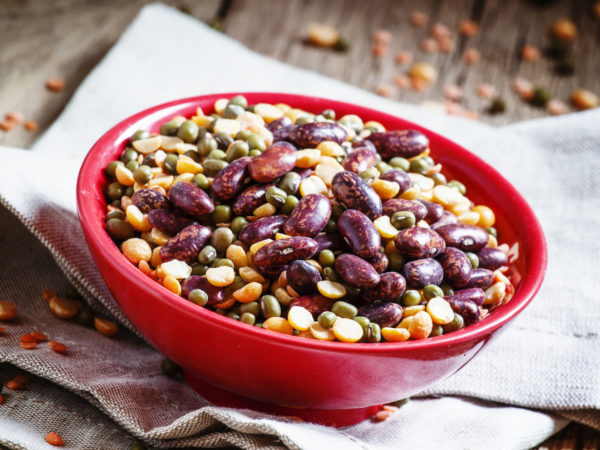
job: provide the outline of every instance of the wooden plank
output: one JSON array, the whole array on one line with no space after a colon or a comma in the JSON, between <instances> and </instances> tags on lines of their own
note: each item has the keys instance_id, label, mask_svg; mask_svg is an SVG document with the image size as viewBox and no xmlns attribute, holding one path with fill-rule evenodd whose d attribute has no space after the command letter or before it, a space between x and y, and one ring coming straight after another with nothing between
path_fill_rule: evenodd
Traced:
<instances>
[{"instance_id":1,"label":"wooden plank","mask_svg":"<svg viewBox=\"0 0 600 450\"><path fill-rule=\"evenodd\" d=\"M20 111L25 117L37 120L40 128L35 134L18 127L8 133L0 133L0 144L26 147L55 120L81 82L111 47L142 7L152 0L51 0L33 0L25 2L20 0L1 0L0 5L0 119L9 111ZM210 21L215 16L221 0L204 0L188 4L189 12L201 20ZM44 87L45 80L51 77L61 77L67 82L64 91L57 93L48 92ZM178 7L181 2L177 0L166 0L165 3Z\"/></svg>"}]
</instances>

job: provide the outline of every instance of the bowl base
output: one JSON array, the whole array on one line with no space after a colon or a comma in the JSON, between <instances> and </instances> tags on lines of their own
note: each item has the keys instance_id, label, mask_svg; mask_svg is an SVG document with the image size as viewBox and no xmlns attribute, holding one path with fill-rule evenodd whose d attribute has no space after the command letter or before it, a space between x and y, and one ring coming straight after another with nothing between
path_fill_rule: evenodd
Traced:
<instances>
[{"instance_id":1,"label":"bowl base","mask_svg":"<svg viewBox=\"0 0 600 450\"><path fill-rule=\"evenodd\" d=\"M335 410L331 409L320 409L298 408L289 407L266 403L254 400L225 391L206 382L186 371L183 371L183 378L190 387L209 402L217 406L229 407L239 409L248 409L272 415L282 416L300 421L335 427L345 427L359 423L371 417L380 410L382 405L377 405L361 408Z\"/></svg>"}]
</instances>

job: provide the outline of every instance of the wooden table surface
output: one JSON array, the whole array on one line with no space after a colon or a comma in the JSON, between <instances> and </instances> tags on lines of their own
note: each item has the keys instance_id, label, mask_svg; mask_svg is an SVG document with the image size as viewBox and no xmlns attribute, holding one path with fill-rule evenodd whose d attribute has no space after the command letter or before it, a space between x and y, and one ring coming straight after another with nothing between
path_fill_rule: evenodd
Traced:
<instances>
[{"instance_id":1,"label":"wooden table surface","mask_svg":"<svg viewBox=\"0 0 600 450\"><path fill-rule=\"evenodd\" d=\"M553 97L568 102L571 90L582 87L600 94L600 20L593 14L594 0L551 1L535 0L456 0L452 1L422 0L385 1L381 0L287 0L164 0L168 4L177 7L203 21L221 27L224 32L256 51L297 66L307 68L374 92L382 84L394 86L394 77L408 68L394 63L394 54L399 51L411 51L416 59L432 63L439 70L439 80L424 92L395 88L391 98L406 102L443 101L443 86L453 82L464 89L463 106L480 113L483 121L498 125L547 115L546 110L526 104L512 91L512 82L520 75L549 90ZM21 126L4 133L0 130L0 144L27 147L45 130L60 113L80 83L111 47L147 0L0 0L0 121L7 112L16 111L39 124L38 132L27 131ZM578 36L568 55L575 63L575 74L561 77L554 69L556 61L543 56L538 62L523 61L520 55L523 44L532 44L543 50L549 43L548 31L553 21L563 17L571 19L578 27ZM417 28L408 23L410 14L418 10L429 15L429 24L442 23L452 30L455 50L449 53L423 53L418 47L428 36L429 27ZM573 423L556 436L542 444L545 449L594 449L600 446L600 433ZM314 22L327 23L337 28L350 45L348 51L340 52L309 46L304 41L308 25ZM477 97L476 86L484 82L493 84L508 107L504 114L490 115L485 112L491 101ZM390 30L392 37L387 54L377 58L372 52L372 32L378 29ZM475 37L461 37L457 31L459 21L470 19L480 24L481 30ZM45 80L52 77L61 77L66 81L65 90L55 93L44 89ZM469 65L462 60L463 50L473 47L481 52L481 62Z\"/></svg>"}]
</instances>

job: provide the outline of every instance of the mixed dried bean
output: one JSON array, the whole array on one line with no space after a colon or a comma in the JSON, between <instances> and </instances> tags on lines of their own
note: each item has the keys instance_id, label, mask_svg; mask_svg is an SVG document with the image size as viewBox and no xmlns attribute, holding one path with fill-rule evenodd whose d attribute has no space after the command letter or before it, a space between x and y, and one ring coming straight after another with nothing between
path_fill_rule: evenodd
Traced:
<instances>
[{"instance_id":1,"label":"mixed dried bean","mask_svg":"<svg viewBox=\"0 0 600 450\"><path fill-rule=\"evenodd\" d=\"M213 114L204 114L200 107L192 117L175 116L161 126L159 135L142 130L135 133L119 158L106 166L106 229L129 262L169 290L195 304L244 323L285 334L345 342L399 342L442 335L479 321L512 296L513 286L504 274L508 264L508 245L498 246L494 212L485 205L474 205L466 196L466 187L456 179L448 181L430 155L428 137L416 130L388 130L380 123L348 114L336 120L333 109L314 114L283 104L248 104L243 96L215 101ZM65 317L78 312L62 298L54 309ZM114 331L100 319L95 319L96 328L108 336Z\"/></svg>"}]
</instances>

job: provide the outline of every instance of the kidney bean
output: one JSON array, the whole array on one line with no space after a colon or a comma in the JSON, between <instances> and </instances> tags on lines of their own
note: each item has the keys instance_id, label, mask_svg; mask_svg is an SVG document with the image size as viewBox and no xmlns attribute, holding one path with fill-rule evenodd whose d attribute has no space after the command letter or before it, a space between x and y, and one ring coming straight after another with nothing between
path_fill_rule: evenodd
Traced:
<instances>
[{"instance_id":1,"label":"kidney bean","mask_svg":"<svg viewBox=\"0 0 600 450\"><path fill-rule=\"evenodd\" d=\"M439 262L432 258L425 258L423 259L419 259L405 263L403 270L403 274L409 287L416 289L420 289L429 284L439 285L443 279L443 270Z\"/></svg>"},{"instance_id":2,"label":"kidney bean","mask_svg":"<svg viewBox=\"0 0 600 450\"><path fill-rule=\"evenodd\" d=\"M454 298L460 301L471 301L475 303L475 304L479 306L483 305L485 298L485 293L482 288L473 287L475 288L470 288L458 290L455 291L453 295Z\"/></svg>"},{"instance_id":3,"label":"kidney bean","mask_svg":"<svg viewBox=\"0 0 600 450\"><path fill-rule=\"evenodd\" d=\"M395 213L401 211L408 211L413 213L417 222L425 218L428 212L426 206L421 203L414 201L403 199L395 198L387 200L383 203L383 215L391 216Z\"/></svg>"},{"instance_id":4,"label":"kidney bean","mask_svg":"<svg viewBox=\"0 0 600 450\"><path fill-rule=\"evenodd\" d=\"M274 236L281 228L287 217L280 215L272 216L264 217L250 223L240 232L238 237L240 241L247 245L251 245L262 240L273 238Z\"/></svg>"},{"instance_id":5,"label":"kidney bean","mask_svg":"<svg viewBox=\"0 0 600 450\"><path fill-rule=\"evenodd\" d=\"M225 300L225 291L221 288L212 285L205 276L199 276L195 275L186 279L181 285L182 291L182 296L186 298L189 296L190 292L196 289L200 289L207 293L208 299L208 304L214 304L219 303Z\"/></svg>"},{"instance_id":6,"label":"kidney bean","mask_svg":"<svg viewBox=\"0 0 600 450\"><path fill-rule=\"evenodd\" d=\"M381 244L381 239L377 230L369 218L361 212L353 209L348 209L342 213L338 220L337 224L339 233L347 240L352 251L354 253L362 258L367 259L373 258L379 251Z\"/></svg>"},{"instance_id":7,"label":"kidney bean","mask_svg":"<svg viewBox=\"0 0 600 450\"><path fill-rule=\"evenodd\" d=\"M447 225L457 224L458 222L457 216L447 211L443 211L441 217L437 221L430 225L432 229L437 230L439 227Z\"/></svg>"},{"instance_id":8,"label":"kidney bean","mask_svg":"<svg viewBox=\"0 0 600 450\"><path fill-rule=\"evenodd\" d=\"M214 203L207 193L201 189L190 183L180 182L175 182L169 190L169 200L179 209L190 216L197 219L202 219L203 216L214 211Z\"/></svg>"},{"instance_id":9,"label":"kidney bean","mask_svg":"<svg viewBox=\"0 0 600 450\"><path fill-rule=\"evenodd\" d=\"M421 154L429 147L429 139L422 133L415 130L397 130L392 131L372 133L366 139L372 141L383 159L389 159L398 156L408 158Z\"/></svg>"},{"instance_id":10,"label":"kidney bean","mask_svg":"<svg viewBox=\"0 0 600 450\"><path fill-rule=\"evenodd\" d=\"M484 290L491 286L494 280L494 273L490 270L482 268L472 269L470 279L465 287L476 287L480 288Z\"/></svg>"},{"instance_id":11,"label":"kidney bean","mask_svg":"<svg viewBox=\"0 0 600 450\"><path fill-rule=\"evenodd\" d=\"M377 272L381 274L382 273L387 269L389 263L388 258L384 253L378 252L373 258L369 259L369 263L374 267Z\"/></svg>"},{"instance_id":12,"label":"kidney bean","mask_svg":"<svg viewBox=\"0 0 600 450\"><path fill-rule=\"evenodd\" d=\"M400 273L394 272L381 273L379 284L372 288L365 289L362 296L364 301L371 303L379 300L388 301L392 301L394 302L400 299L406 288L406 280Z\"/></svg>"},{"instance_id":13,"label":"kidney bean","mask_svg":"<svg viewBox=\"0 0 600 450\"><path fill-rule=\"evenodd\" d=\"M318 243L317 253L327 249L335 252L338 251L350 251L347 243L341 235L337 234L328 234L326 235L320 235L315 237L314 240Z\"/></svg>"},{"instance_id":14,"label":"kidney bean","mask_svg":"<svg viewBox=\"0 0 600 450\"><path fill-rule=\"evenodd\" d=\"M133 204L138 207L141 212L146 213L155 209L167 209L171 207L171 204L168 198L159 191L152 189L140 189L134 193L131 199Z\"/></svg>"},{"instance_id":15,"label":"kidney bean","mask_svg":"<svg viewBox=\"0 0 600 450\"><path fill-rule=\"evenodd\" d=\"M496 248L484 248L479 251L478 255L479 259L479 267L493 271L507 264L508 262L508 256L502 251Z\"/></svg>"},{"instance_id":16,"label":"kidney bean","mask_svg":"<svg viewBox=\"0 0 600 450\"><path fill-rule=\"evenodd\" d=\"M273 184L256 184L247 188L238 195L232 206L233 213L239 216L251 215L256 208L265 203L265 195L268 188L273 186Z\"/></svg>"},{"instance_id":17,"label":"kidney bean","mask_svg":"<svg viewBox=\"0 0 600 450\"><path fill-rule=\"evenodd\" d=\"M338 256L335 261L335 270L340 277L346 282L351 285L363 288L374 287L380 282L380 275L376 271L371 264L357 256L352 254L345 253Z\"/></svg>"},{"instance_id":18,"label":"kidney bean","mask_svg":"<svg viewBox=\"0 0 600 450\"><path fill-rule=\"evenodd\" d=\"M403 309L399 304L391 302L378 302L376 303L368 304L361 306L358 310L358 315L366 317L372 322L377 323L381 328L388 327L393 327L399 323L402 318Z\"/></svg>"},{"instance_id":19,"label":"kidney bean","mask_svg":"<svg viewBox=\"0 0 600 450\"><path fill-rule=\"evenodd\" d=\"M268 271L272 269L276 269L288 264L296 260L304 260L310 258L315 254L317 248L317 244L312 238L301 236L294 236L294 237L277 240L266 245L259 249L254 256L254 263L259 271Z\"/></svg>"},{"instance_id":20,"label":"kidney bean","mask_svg":"<svg viewBox=\"0 0 600 450\"><path fill-rule=\"evenodd\" d=\"M446 296L445 298L449 303L454 311L462 316L466 325L468 325L476 322L480 319L481 313L478 306L475 302L468 300L462 300L453 295L451 296Z\"/></svg>"},{"instance_id":21,"label":"kidney bean","mask_svg":"<svg viewBox=\"0 0 600 450\"><path fill-rule=\"evenodd\" d=\"M317 284L322 279L321 275L315 266L305 261L299 260L291 262L286 271L287 281L288 285L294 289L299 295L310 295L318 293Z\"/></svg>"},{"instance_id":22,"label":"kidney bean","mask_svg":"<svg viewBox=\"0 0 600 450\"><path fill-rule=\"evenodd\" d=\"M290 308L294 306L301 306L308 310L312 314L315 321L319 315L323 312L330 310L336 300L327 298L319 295L313 296L303 296L297 297L292 300L289 305Z\"/></svg>"},{"instance_id":23,"label":"kidney bean","mask_svg":"<svg viewBox=\"0 0 600 450\"><path fill-rule=\"evenodd\" d=\"M368 147L359 147L354 150L345 157L342 164L345 170L359 173L372 167L377 163L377 155L376 150Z\"/></svg>"},{"instance_id":24,"label":"kidney bean","mask_svg":"<svg viewBox=\"0 0 600 450\"><path fill-rule=\"evenodd\" d=\"M473 225L461 224L455 224L451 225L446 225L436 228L436 232L443 238L447 246L455 247L466 252L476 252L483 248L487 244L489 237L487 232L483 229Z\"/></svg>"},{"instance_id":25,"label":"kidney bean","mask_svg":"<svg viewBox=\"0 0 600 450\"><path fill-rule=\"evenodd\" d=\"M447 247L439 256L438 260L442 266L445 280L455 287L461 287L466 285L470 279L472 271L472 267L468 258L464 252L454 247Z\"/></svg>"},{"instance_id":26,"label":"kidney bean","mask_svg":"<svg viewBox=\"0 0 600 450\"><path fill-rule=\"evenodd\" d=\"M444 250L446 246L444 240L433 230L421 227L409 227L399 231L395 238L394 243L399 252L415 258L419 258L434 257Z\"/></svg>"},{"instance_id":27,"label":"kidney bean","mask_svg":"<svg viewBox=\"0 0 600 450\"><path fill-rule=\"evenodd\" d=\"M267 129L272 133L273 137L273 142L283 141L287 139L289 132L293 127L293 122L289 118L284 116L280 118L273 121L266 125Z\"/></svg>"},{"instance_id":28,"label":"kidney bean","mask_svg":"<svg viewBox=\"0 0 600 450\"><path fill-rule=\"evenodd\" d=\"M332 184L332 191L337 200L344 204L349 209L354 209L360 211L365 214L372 220L381 216L382 208L381 199L373 189L363 180L356 173L348 171L343 171L338 173L333 177Z\"/></svg>"},{"instance_id":29,"label":"kidney bean","mask_svg":"<svg viewBox=\"0 0 600 450\"><path fill-rule=\"evenodd\" d=\"M324 229L331 216L331 204L328 198L320 194L310 194L303 197L294 208L283 226L284 232L289 235L294 236L305 236L314 237Z\"/></svg>"},{"instance_id":30,"label":"kidney bean","mask_svg":"<svg viewBox=\"0 0 600 450\"><path fill-rule=\"evenodd\" d=\"M209 241L212 235L211 229L206 226L198 224L193 224L181 230L178 234L167 241L162 247L160 251L161 261L166 262L175 259L187 262L189 263L195 259L200 251Z\"/></svg>"},{"instance_id":31,"label":"kidney bean","mask_svg":"<svg viewBox=\"0 0 600 450\"><path fill-rule=\"evenodd\" d=\"M324 141L332 141L340 144L347 140L347 134L343 127L336 123L328 122L312 122L294 126L289 132L288 139L295 143L299 148L316 148L318 144Z\"/></svg>"},{"instance_id":32,"label":"kidney bean","mask_svg":"<svg viewBox=\"0 0 600 450\"><path fill-rule=\"evenodd\" d=\"M290 171L295 167L297 155L296 154L296 148L288 142L281 141L273 144L260 155L253 158L248 167L250 175L254 180L260 183L268 183Z\"/></svg>"},{"instance_id":33,"label":"kidney bean","mask_svg":"<svg viewBox=\"0 0 600 450\"><path fill-rule=\"evenodd\" d=\"M407 173L398 169L394 169L396 170L391 170L382 174L379 178L383 180L395 182L400 186L399 194L400 194L406 191L410 187L411 183L410 178Z\"/></svg>"},{"instance_id":34,"label":"kidney bean","mask_svg":"<svg viewBox=\"0 0 600 450\"><path fill-rule=\"evenodd\" d=\"M153 227L170 235L175 235L184 228L190 225L194 222L193 219L183 215L177 211L164 209L155 209L148 212L148 220Z\"/></svg>"},{"instance_id":35,"label":"kidney bean","mask_svg":"<svg viewBox=\"0 0 600 450\"><path fill-rule=\"evenodd\" d=\"M414 200L424 205L427 210L427 214L424 219L429 224L435 223L440 220L443 216L444 212L444 208L440 204L426 200L422 199Z\"/></svg>"},{"instance_id":36,"label":"kidney bean","mask_svg":"<svg viewBox=\"0 0 600 450\"><path fill-rule=\"evenodd\" d=\"M240 193L249 182L248 171L247 167L253 159L252 157L241 157L231 163L223 169L215 176L211 186L212 191L215 198L222 201L230 200Z\"/></svg>"}]
</instances>

